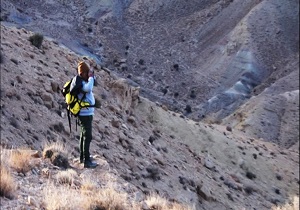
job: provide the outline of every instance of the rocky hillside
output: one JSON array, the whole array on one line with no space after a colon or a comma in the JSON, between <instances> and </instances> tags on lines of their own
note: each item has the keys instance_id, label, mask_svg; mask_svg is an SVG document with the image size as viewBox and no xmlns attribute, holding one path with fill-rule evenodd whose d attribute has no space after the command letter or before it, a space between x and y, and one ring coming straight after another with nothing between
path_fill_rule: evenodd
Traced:
<instances>
[{"instance_id":1,"label":"rocky hillside","mask_svg":"<svg viewBox=\"0 0 300 210\"><path fill-rule=\"evenodd\" d=\"M294 147L298 148L299 106L299 1L293 0L197 0L181 1L177 0L155 1L138 0L116 1L101 1L89 0L79 1L57 0L46 1L42 0L35 1L3 0L1 4L1 18L6 24L25 28L53 38L79 54L92 56L98 64L107 67L117 75L127 79L133 84L141 86L141 95L152 101L157 101L171 109L197 121L212 122L231 126L256 138L275 143L285 148Z\"/></svg>"},{"instance_id":2,"label":"rocky hillside","mask_svg":"<svg viewBox=\"0 0 300 210\"><path fill-rule=\"evenodd\" d=\"M65 145L69 161L79 177L92 176L100 186L108 178L116 184L135 202L141 202L149 193L156 193L169 199L198 209L273 209L288 205L295 197L299 197L299 154L298 147L287 149L281 148L275 144L262 141L236 129L234 127L197 122L187 118L182 114L171 111L165 105L152 102L142 96L138 103L133 94L126 97L124 90L135 91L134 87L128 85L111 70L103 67L89 58L84 58L58 43L55 39L46 38L40 48L35 47L27 40L35 33L22 28L1 25L1 154L7 149L23 148L42 151L48 143L61 143ZM94 68L98 77L98 84L94 90L96 99L101 102L101 108L96 109L91 148L91 152L95 160L100 165L95 169L81 169L76 160L78 156L78 133L75 129L75 120L71 121L73 130L70 136L62 95L59 91L66 80L75 75L77 62L84 59L89 60ZM42 193L50 179L44 176L47 170L54 175L65 170L39 158L41 164L27 173L13 173L17 186L16 195L9 199L1 196L1 207L18 209L22 207L34 208L45 207L45 199ZM30 206L29 198L34 199L35 207ZM2 154L1 165L5 161ZM123 89L118 89L119 85L123 85ZM57 182L56 189L60 186ZM111 174L106 176L104 172Z\"/></svg>"}]
</instances>

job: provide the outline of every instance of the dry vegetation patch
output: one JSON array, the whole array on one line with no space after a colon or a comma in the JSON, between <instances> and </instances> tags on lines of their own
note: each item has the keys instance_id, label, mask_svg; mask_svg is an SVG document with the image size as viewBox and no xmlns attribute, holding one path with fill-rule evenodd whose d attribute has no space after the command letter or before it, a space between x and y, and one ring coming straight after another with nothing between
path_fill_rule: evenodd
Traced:
<instances>
[{"instance_id":1,"label":"dry vegetation patch","mask_svg":"<svg viewBox=\"0 0 300 210\"><path fill-rule=\"evenodd\" d=\"M42 155L44 159L49 158L52 164L56 166L64 168L68 168L69 166L69 164L67 156L67 151L68 151L64 144L55 142L55 143L45 145L44 148Z\"/></svg>"},{"instance_id":2,"label":"dry vegetation patch","mask_svg":"<svg viewBox=\"0 0 300 210\"><path fill-rule=\"evenodd\" d=\"M85 196L81 196L83 195L79 191L72 188L64 185L60 186L56 186L52 183L50 183L44 188L43 192L44 196L44 204L46 209L49 210L55 210L60 209L71 210L84 209L82 205L85 201Z\"/></svg>"},{"instance_id":3,"label":"dry vegetation patch","mask_svg":"<svg viewBox=\"0 0 300 210\"><path fill-rule=\"evenodd\" d=\"M279 206L272 209L274 210L298 210L299 208L299 198L298 196L294 196L292 200L293 201L291 201L288 203L282 206Z\"/></svg>"},{"instance_id":4,"label":"dry vegetation patch","mask_svg":"<svg viewBox=\"0 0 300 210\"><path fill-rule=\"evenodd\" d=\"M84 178L81 182L81 188L79 188L83 191L81 192L97 191L96 190L98 187L97 183L96 182L96 181L89 177Z\"/></svg>"},{"instance_id":5,"label":"dry vegetation patch","mask_svg":"<svg viewBox=\"0 0 300 210\"><path fill-rule=\"evenodd\" d=\"M63 184L71 186L75 186L73 185L78 183L75 183L78 178L77 172L72 169L68 169L64 171L59 171L56 175L56 182L59 184Z\"/></svg>"},{"instance_id":6,"label":"dry vegetation patch","mask_svg":"<svg viewBox=\"0 0 300 210\"><path fill-rule=\"evenodd\" d=\"M17 172L20 173L24 174L24 175L34 167L35 165L34 160L33 162L32 150L28 149L20 149L16 150L3 150L1 155L1 159L5 161L5 163Z\"/></svg>"},{"instance_id":7,"label":"dry vegetation patch","mask_svg":"<svg viewBox=\"0 0 300 210\"><path fill-rule=\"evenodd\" d=\"M12 198L15 192L16 188L15 182L11 174L7 168L1 163L0 168L0 196L10 198Z\"/></svg>"},{"instance_id":8,"label":"dry vegetation patch","mask_svg":"<svg viewBox=\"0 0 300 210\"><path fill-rule=\"evenodd\" d=\"M146 197L145 202L150 209L161 210L167 210L165 209L172 210L193 210L193 208L186 205L181 204L174 202L170 202L166 199L156 194L150 194L150 195Z\"/></svg>"},{"instance_id":9,"label":"dry vegetation patch","mask_svg":"<svg viewBox=\"0 0 300 210\"><path fill-rule=\"evenodd\" d=\"M132 209L129 204L127 200L127 195L128 194L119 192L112 188L103 188L105 189L100 189L96 194L96 195L90 197L91 199L87 204L90 206L86 209L101 209L124 210L128 210Z\"/></svg>"}]
</instances>

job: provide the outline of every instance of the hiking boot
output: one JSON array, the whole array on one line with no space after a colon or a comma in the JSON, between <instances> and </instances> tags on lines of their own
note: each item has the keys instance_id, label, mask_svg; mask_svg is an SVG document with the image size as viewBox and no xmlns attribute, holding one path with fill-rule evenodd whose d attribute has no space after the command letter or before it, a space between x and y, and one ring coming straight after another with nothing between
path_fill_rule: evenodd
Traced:
<instances>
[{"instance_id":1,"label":"hiking boot","mask_svg":"<svg viewBox=\"0 0 300 210\"><path fill-rule=\"evenodd\" d=\"M97 165L97 163L94 163L90 161L85 161L84 164L84 168L95 168Z\"/></svg>"}]
</instances>

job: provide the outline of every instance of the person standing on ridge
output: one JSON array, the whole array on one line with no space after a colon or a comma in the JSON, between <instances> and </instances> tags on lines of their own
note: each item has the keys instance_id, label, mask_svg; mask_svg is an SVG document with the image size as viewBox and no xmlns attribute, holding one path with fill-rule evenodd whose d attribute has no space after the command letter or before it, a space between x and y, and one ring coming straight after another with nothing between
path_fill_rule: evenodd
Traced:
<instances>
[{"instance_id":1,"label":"person standing on ridge","mask_svg":"<svg viewBox=\"0 0 300 210\"><path fill-rule=\"evenodd\" d=\"M93 88L95 80L94 79L94 72L92 71L87 63L82 61L78 63L78 67L77 68L79 77L75 77L78 79L74 79L71 84L71 88L77 84L75 83L82 82L82 91L78 95L78 99L89 103L93 107L87 107L81 108L78 117L80 128L80 139L79 143L80 155L80 163L84 163L84 168L94 168L98 165L91 161L89 149L92 138L92 123L94 114L94 110L95 100L93 93ZM81 81L75 81L79 79Z\"/></svg>"}]
</instances>

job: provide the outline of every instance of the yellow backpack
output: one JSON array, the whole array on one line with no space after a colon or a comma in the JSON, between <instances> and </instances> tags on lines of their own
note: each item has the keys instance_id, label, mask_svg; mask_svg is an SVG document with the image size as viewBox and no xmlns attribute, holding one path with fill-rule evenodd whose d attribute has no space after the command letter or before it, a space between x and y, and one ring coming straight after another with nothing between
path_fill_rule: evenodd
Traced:
<instances>
[{"instance_id":1,"label":"yellow backpack","mask_svg":"<svg viewBox=\"0 0 300 210\"><path fill-rule=\"evenodd\" d=\"M70 115L76 117L78 116L81 109L81 108L90 107L94 107L94 105L91 105L87 102L83 101L85 97L86 94L87 93L82 91L82 80L80 76L78 75L73 78L65 83L61 91L65 99L68 118L70 131L71 134L71 120ZM74 79L76 80L76 82L75 86L74 86L71 91L71 84ZM80 99L78 98L78 94L82 92L83 93L83 97ZM76 131L77 129L77 120L76 122Z\"/></svg>"}]
</instances>

